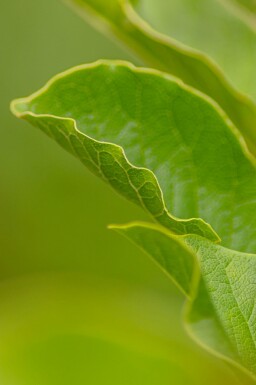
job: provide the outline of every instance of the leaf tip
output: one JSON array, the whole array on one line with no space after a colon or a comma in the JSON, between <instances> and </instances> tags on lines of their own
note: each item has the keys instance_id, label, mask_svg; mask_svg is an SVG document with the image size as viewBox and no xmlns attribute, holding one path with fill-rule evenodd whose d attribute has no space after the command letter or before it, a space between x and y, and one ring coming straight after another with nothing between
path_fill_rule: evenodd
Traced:
<instances>
[{"instance_id":1,"label":"leaf tip","mask_svg":"<svg viewBox=\"0 0 256 385\"><path fill-rule=\"evenodd\" d=\"M26 100L27 99L21 98L19 99L15 99L11 101L10 106L10 110L14 116L20 118L24 112L28 110L28 106Z\"/></svg>"}]
</instances>

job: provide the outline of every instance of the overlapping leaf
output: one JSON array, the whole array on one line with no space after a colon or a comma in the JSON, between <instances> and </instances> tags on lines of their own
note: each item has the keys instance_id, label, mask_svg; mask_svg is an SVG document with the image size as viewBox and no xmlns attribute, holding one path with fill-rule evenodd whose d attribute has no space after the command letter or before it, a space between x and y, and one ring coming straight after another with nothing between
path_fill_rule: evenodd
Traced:
<instances>
[{"instance_id":1,"label":"overlapping leaf","mask_svg":"<svg viewBox=\"0 0 256 385\"><path fill-rule=\"evenodd\" d=\"M242 365L254 378L256 371L256 308L255 304L256 292L255 278L256 272L256 255L235 252L212 243L203 238L193 235L177 236L166 231L159 226L142 223L137 223L129 225L116 227L117 231L124 235L149 254L176 283L189 298L187 313L187 323L188 329L194 338L207 349L216 353L227 361L235 364L238 368ZM197 269L193 278L193 262Z\"/></svg>"},{"instance_id":2,"label":"overlapping leaf","mask_svg":"<svg viewBox=\"0 0 256 385\"><path fill-rule=\"evenodd\" d=\"M256 107L255 103L245 96L237 92L226 80L223 74L216 65L203 54L179 43L175 40L167 37L156 32L139 17L134 10L128 0L112 0L107 2L104 0L65 0L69 3L76 6L87 19L105 32L109 32L115 35L125 43L149 65L155 68L172 74L183 80L187 84L199 90L208 95L216 101L221 106L243 135L251 151L256 155L256 131L255 127L256 115ZM237 49L236 44L233 49Z\"/></svg>"},{"instance_id":3,"label":"overlapping leaf","mask_svg":"<svg viewBox=\"0 0 256 385\"><path fill-rule=\"evenodd\" d=\"M36 94L13 102L12 109L15 114L37 126L75 155L93 172L111 184L119 193L145 208L166 229L139 227L137 243L144 242L143 246L155 259L163 258L160 263L173 277L186 294L192 297L194 302L190 318L193 332L203 344L255 374L256 351L255 347L254 306L255 292L253 280L256 274L254 256L228 250L214 244L218 239L214 230L221 236L224 246L240 251L254 252L256 248L256 228L255 224L256 208L256 172L254 158L248 153L242 139L225 115L215 103L167 75L156 71L136 68L126 63L101 61L91 65L78 67L55 78ZM201 281L194 283L193 272L195 256L199 260ZM206 222L213 226L213 230Z\"/></svg>"}]
</instances>

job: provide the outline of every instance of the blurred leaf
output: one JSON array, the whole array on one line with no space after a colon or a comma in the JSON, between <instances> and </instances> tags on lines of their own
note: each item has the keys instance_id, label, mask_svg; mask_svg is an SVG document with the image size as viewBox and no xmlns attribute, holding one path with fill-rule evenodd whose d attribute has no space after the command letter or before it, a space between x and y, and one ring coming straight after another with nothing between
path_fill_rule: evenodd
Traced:
<instances>
[{"instance_id":1,"label":"blurred leaf","mask_svg":"<svg viewBox=\"0 0 256 385\"><path fill-rule=\"evenodd\" d=\"M82 383L93 385L114 385L127 384L131 385L166 384L186 385L191 384L196 385L215 384L214 378L219 378L219 385L239 385L230 373L216 361L210 360L208 355L203 355L196 345L189 342L176 320L176 313L180 311L180 301L156 291L151 291L140 286L131 288L118 281L107 282L82 274L58 274L41 274L14 280L5 281L0 284L1 289L0 300L1 309L0 320L1 324L0 369L1 384L24 385L78 385Z\"/></svg>"},{"instance_id":2,"label":"blurred leaf","mask_svg":"<svg viewBox=\"0 0 256 385\"><path fill-rule=\"evenodd\" d=\"M101 29L106 33L114 34L133 50L137 54L149 65L155 68L172 74L183 80L187 84L210 96L222 107L230 118L242 133L251 151L256 155L256 132L255 128L256 114L256 104L246 96L239 93L228 83L223 74L216 65L203 54L183 45L172 39L158 33L143 21L134 10L128 0L111 0L109 3L104 0L66 0L67 3L75 5L80 12L87 18L87 20ZM179 14L176 18L180 18Z\"/></svg>"},{"instance_id":3,"label":"blurred leaf","mask_svg":"<svg viewBox=\"0 0 256 385\"><path fill-rule=\"evenodd\" d=\"M251 27L251 23L246 23L247 19L245 13L241 7L235 5L235 0L175 0L169 1L161 0L157 1L151 0L141 0L136 8L137 12L159 31L173 37L182 43L206 54L218 64L232 84L240 90L256 98L256 80L254 76L256 63L256 24L255 30Z\"/></svg>"}]
</instances>

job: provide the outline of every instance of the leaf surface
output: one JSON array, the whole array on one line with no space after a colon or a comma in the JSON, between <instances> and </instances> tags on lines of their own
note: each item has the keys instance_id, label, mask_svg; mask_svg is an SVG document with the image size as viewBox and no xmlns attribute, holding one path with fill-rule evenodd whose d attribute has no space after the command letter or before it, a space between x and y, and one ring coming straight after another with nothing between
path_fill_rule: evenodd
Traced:
<instances>
[{"instance_id":1,"label":"leaf surface","mask_svg":"<svg viewBox=\"0 0 256 385\"><path fill-rule=\"evenodd\" d=\"M215 241L219 238L206 222L210 223L222 239L225 246L242 251L253 251L256 247L256 230L255 226L256 206L256 173L253 159L221 110L215 105L184 85L174 80L169 76L156 71L136 68L126 63L103 61L73 69L55 78L40 91L30 97L13 102L13 111L20 117L39 127L69 151L79 157L88 168L109 183L122 195L145 208L161 224L177 234L191 233L201 235ZM178 221L176 217L186 219Z\"/></svg>"},{"instance_id":2,"label":"leaf surface","mask_svg":"<svg viewBox=\"0 0 256 385\"><path fill-rule=\"evenodd\" d=\"M246 96L239 93L229 84L220 69L205 55L191 48L184 45L173 39L156 32L137 14L128 0L112 0L107 2L104 0L65 0L69 4L74 5L87 20L107 33L113 34L123 41L129 47L147 64L155 68L169 73L181 79L187 84L210 96L220 105L244 136L248 146L254 155L256 155L256 132L255 128L256 114L256 104Z\"/></svg>"},{"instance_id":3,"label":"leaf surface","mask_svg":"<svg viewBox=\"0 0 256 385\"><path fill-rule=\"evenodd\" d=\"M247 370L256 381L256 309L255 305L256 291L255 279L256 273L256 255L241 253L224 248L196 235L177 236L156 225L141 223L136 223L125 226L113 226L118 232L126 236L154 259L157 263L177 284L189 298L187 305L187 326L190 333L203 346L229 362L233 362L238 368L241 366ZM194 277L193 274L192 261L194 261ZM188 273L184 275L184 266Z\"/></svg>"}]
</instances>

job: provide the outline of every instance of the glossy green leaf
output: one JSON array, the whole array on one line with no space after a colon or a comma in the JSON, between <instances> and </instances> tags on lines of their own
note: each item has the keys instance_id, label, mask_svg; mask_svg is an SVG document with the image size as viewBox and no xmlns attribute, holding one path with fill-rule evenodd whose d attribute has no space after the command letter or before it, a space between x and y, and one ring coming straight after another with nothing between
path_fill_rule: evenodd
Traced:
<instances>
[{"instance_id":1,"label":"glossy green leaf","mask_svg":"<svg viewBox=\"0 0 256 385\"><path fill-rule=\"evenodd\" d=\"M172 74L181 79L187 84L210 96L221 106L243 135L251 151L256 155L256 132L255 128L256 114L256 106L254 102L244 95L237 92L227 81L220 69L209 59L205 55L186 46L173 39L158 33L142 20L134 10L128 0L112 0L107 2L104 0L65 0L70 4L74 5L89 22L103 30L104 33L110 33L116 36L120 39L137 54L149 65L155 68ZM229 40L232 42L233 35ZM236 45L233 49L237 50Z\"/></svg>"},{"instance_id":2,"label":"glossy green leaf","mask_svg":"<svg viewBox=\"0 0 256 385\"><path fill-rule=\"evenodd\" d=\"M125 226L116 227L116 230L124 235L149 254L157 263L178 285L189 297L187 305L187 326L189 331L195 339L207 349L229 362L233 362L237 367L246 368L256 382L256 309L255 305L256 291L255 279L256 273L256 255L241 253L224 248L196 235L177 236L156 225L138 223ZM193 274L192 261L194 261L194 276Z\"/></svg>"}]
</instances>

